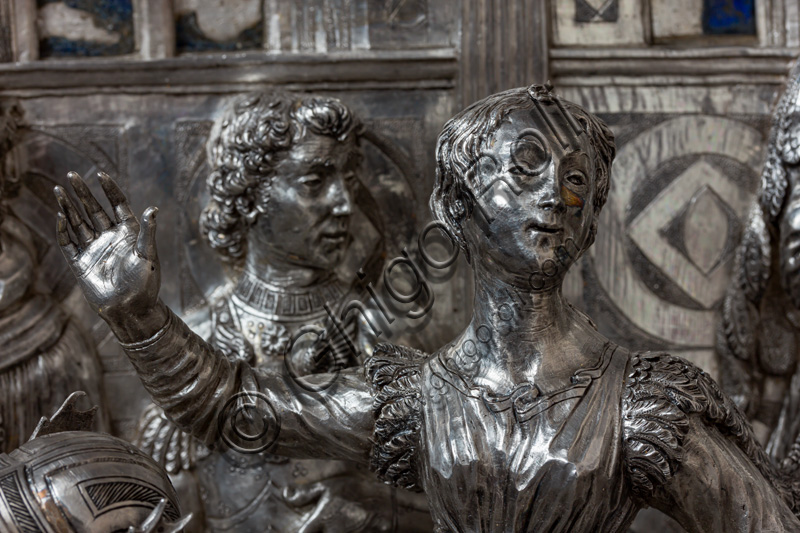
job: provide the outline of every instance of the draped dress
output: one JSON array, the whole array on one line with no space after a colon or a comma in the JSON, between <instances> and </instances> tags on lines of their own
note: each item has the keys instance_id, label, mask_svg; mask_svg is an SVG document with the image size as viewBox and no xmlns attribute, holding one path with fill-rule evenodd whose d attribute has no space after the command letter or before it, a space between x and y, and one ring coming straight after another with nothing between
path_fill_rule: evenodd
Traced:
<instances>
[{"instance_id":1,"label":"draped dress","mask_svg":"<svg viewBox=\"0 0 800 533\"><path fill-rule=\"evenodd\" d=\"M709 376L685 360L665 353L632 353L607 341L592 367L577 369L566 387L545 380L521 384L508 394L496 395L471 385L470 377L447 365L444 349L429 356L413 349L379 344L362 368L342 371L328 393L301 393L289 376L214 357L213 349L172 314L166 325L149 340L123 345L151 396L177 425L212 447L221 440L219 421L232 404L262 405L273 425L270 453L295 457L340 458L367 464L379 479L405 489L426 492L437 533L505 533L530 532L613 533L626 531L639 509L651 505L673 517L691 532L770 532L799 531L797 487L771 465L743 416ZM308 382L329 380L331 376L313 375Z\"/></svg>"}]
</instances>

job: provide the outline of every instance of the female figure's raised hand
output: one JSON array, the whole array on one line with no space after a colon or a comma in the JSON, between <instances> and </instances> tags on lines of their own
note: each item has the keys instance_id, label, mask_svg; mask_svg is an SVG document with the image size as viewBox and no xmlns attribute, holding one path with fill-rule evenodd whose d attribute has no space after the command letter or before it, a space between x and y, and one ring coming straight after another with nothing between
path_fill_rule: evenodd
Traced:
<instances>
[{"instance_id":1,"label":"female figure's raised hand","mask_svg":"<svg viewBox=\"0 0 800 533\"><path fill-rule=\"evenodd\" d=\"M61 210L58 214L57 229L58 243L83 293L93 310L104 319L122 342L132 342L151 337L166 321L166 308L159 302L160 270L156 246L156 207L149 207L144 211L141 225L133 213L125 196L115 182L106 173L99 173L99 180L113 211L113 220L106 212L77 173L69 172L68 177L71 187L82 204L88 219L84 217L62 187L56 186L54 191Z\"/></svg>"}]
</instances>

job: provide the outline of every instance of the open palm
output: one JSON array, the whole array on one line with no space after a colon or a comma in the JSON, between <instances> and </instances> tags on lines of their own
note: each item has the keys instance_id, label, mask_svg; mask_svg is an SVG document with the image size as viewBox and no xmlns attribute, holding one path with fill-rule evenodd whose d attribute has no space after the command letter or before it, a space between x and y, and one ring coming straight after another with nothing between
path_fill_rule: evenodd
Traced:
<instances>
[{"instance_id":1,"label":"open palm","mask_svg":"<svg viewBox=\"0 0 800 533\"><path fill-rule=\"evenodd\" d=\"M57 232L59 245L87 300L93 309L113 327L131 315L144 314L157 306L160 284L160 270L155 241L157 208L151 207L145 211L140 224L119 187L107 174L99 173L100 183L113 209L114 221L110 218L78 174L70 172L68 176L71 186L81 203L87 216L85 218L62 187L55 187L55 194L62 212L58 213Z\"/></svg>"}]
</instances>

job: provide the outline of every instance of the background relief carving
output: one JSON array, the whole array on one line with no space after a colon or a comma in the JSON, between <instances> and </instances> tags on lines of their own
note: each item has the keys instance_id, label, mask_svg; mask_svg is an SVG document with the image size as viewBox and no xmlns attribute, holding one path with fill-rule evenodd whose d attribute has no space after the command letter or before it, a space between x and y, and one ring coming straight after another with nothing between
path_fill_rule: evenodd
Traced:
<instances>
[{"instance_id":1,"label":"background relief carving","mask_svg":"<svg viewBox=\"0 0 800 533\"><path fill-rule=\"evenodd\" d=\"M30 226L45 249L43 263L54 291L66 298L72 288L52 244L54 204L46 192L72 168L89 177L97 168L117 176L138 212L148 205L175 206L160 213L165 298L178 309L190 310L202 305L209 282L192 270L203 254L196 230L200 185L205 172L203 144L209 123L226 98L246 91L277 87L336 95L352 106L371 128L399 145L415 163L413 222L419 230L429 218L426 202L433 179L433 141L445 120L464 105L502 89L552 80L558 93L600 115L614 130L619 148L610 198L601 221L600 239L565 287L570 298L596 320L603 334L632 348L667 348L717 374L713 334L723 290L729 283L732 255L744 226L747 206L755 195L774 103L800 45L800 2L796 0L752 0L730 25L714 15L721 2L707 1L692 11L675 9L676 2L617 0L490 1L372 0L268 0L243 3L239 11L200 0L118 2L111 12L99 10L100 2L57 2L14 0L0 3L0 98L21 97L30 129L14 154L25 186L11 209ZM118 392L111 412L114 430L128 436L145 396L104 326L87 318L86 324L98 342L108 387ZM463 264L449 281L434 284L436 299L430 327L419 329L424 343L426 331L455 332L464 323L471 307L471 291ZM382 173L397 172L378 155L368 161ZM69 301L76 315L85 316L79 299Z\"/></svg>"}]
</instances>

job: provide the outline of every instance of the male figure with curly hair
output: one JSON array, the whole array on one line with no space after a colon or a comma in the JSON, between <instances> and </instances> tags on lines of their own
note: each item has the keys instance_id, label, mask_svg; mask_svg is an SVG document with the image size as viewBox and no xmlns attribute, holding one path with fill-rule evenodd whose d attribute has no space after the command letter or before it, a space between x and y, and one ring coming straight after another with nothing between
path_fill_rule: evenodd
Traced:
<instances>
[{"instance_id":1,"label":"male figure with curly hair","mask_svg":"<svg viewBox=\"0 0 800 533\"><path fill-rule=\"evenodd\" d=\"M538 85L494 94L468 107L445 124L437 144L437 176L430 202L434 216L445 225L469 257L476 283L472 319L460 334L429 356L401 346L379 345L365 362L366 372L348 368L340 373L336 393L319 394L298 402L285 375L226 360L208 370L215 358L212 347L196 336L159 300L152 284L158 272L150 209L140 227L133 217L119 222L94 241L69 236L66 217L61 216L58 230L63 251L93 307L105 315L151 395L181 427L209 443L219 438L214 422L232 399L258 393L281 423L270 451L284 456L344 458L368 465L381 480L425 492L438 533L623 533L642 507L652 506L674 517L688 532L707 533L800 531L800 493L796 475L778 471L765 455L742 414L709 376L685 360L663 353L633 353L605 338L563 298L562 283L577 256L594 242L597 217L606 198L615 149L612 132L598 118ZM124 290L109 297L98 290L111 275L126 278ZM107 186L114 205L128 213L130 207ZM314 374L308 382L324 383L330 377ZM92 207L97 200L85 195L83 203ZM144 307L137 310L128 303L132 298Z\"/></svg>"},{"instance_id":2,"label":"male figure with curly hair","mask_svg":"<svg viewBox=\"0 0 800 533\"><path fill-rule=\"evenodd\" d=\"M348 313L344 323L331 324L330 314L338 316L352 289L334 271L343 262L352 238L350 227L363 153L359 141L362 125L347 107L337 99L275 92L249 95L234 102L215 123L208 144L210 201L201 214L200 225L208 244L231 269L233 281L212 295L210 318L190 320L192 327L228 359L297 376L358 365L372 342L372 331L363 328L355 313ZM348 463L328 461L292 461L262 452L231 449L213 452L179 429L154 405L143 414L137 444L161 462L172 475L196 513L198 504L204 508L206 527L213 531L313 531L326 521L336 522L337 531L382 531L392 526L397 503L390 488L360 476ZM196 482L202 504L192 495ZM423 525L428 515L420 511Z\"/></svg>"}]
</instances>

